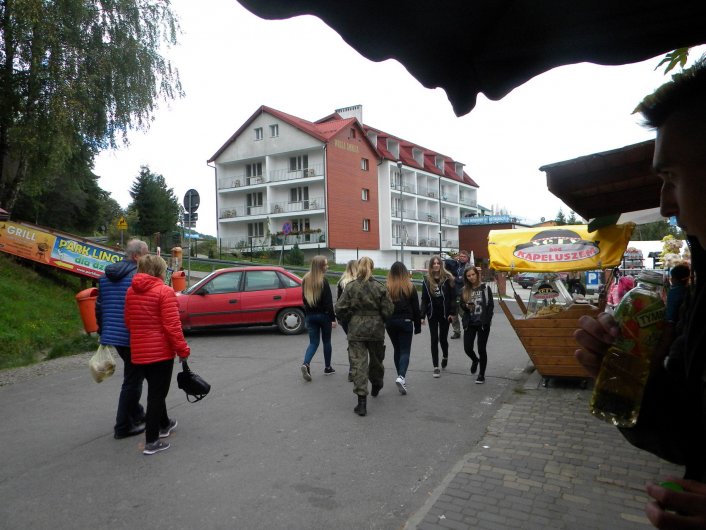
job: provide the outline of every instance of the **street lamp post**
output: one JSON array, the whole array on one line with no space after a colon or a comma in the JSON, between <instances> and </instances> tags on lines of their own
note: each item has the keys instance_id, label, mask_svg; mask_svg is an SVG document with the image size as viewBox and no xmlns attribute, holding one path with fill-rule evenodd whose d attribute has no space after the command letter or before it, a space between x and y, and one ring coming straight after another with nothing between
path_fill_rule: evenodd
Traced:
<instances>
[{"instance_id":1,"label":"street lamp post","mask_svg":"<svg viewBox=\"0 0 706 530\"><path fill-rule=\"evenodd\" d=\"M439 245L440 251L439 255L441 256L442 250L442 215L441 192L441 176L439 176L438 194L439 208Z\"/></svg>"},{"instance_id":2,"label":"street lamp post","mask_svg":"<svg viewBox=\"0 0 706 530\"><path fill-rule=\"evenodd\" d=\"M399 172L400 199L400 240L401 260L400 260L404 265L404 225L403 202L403 196L402 173L402 162L398 160L397 165Z\"/></svg>"}]
</instances>

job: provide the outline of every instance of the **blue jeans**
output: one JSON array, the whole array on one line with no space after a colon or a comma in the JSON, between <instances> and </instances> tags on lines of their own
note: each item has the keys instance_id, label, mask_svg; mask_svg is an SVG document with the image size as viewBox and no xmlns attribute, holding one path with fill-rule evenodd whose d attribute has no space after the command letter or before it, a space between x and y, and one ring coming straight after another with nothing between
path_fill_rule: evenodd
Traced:
<instances>
[{"instance_id":1,"label":"blue jeans","mask_svg":"<svg viewBox=\"0 0 706 530\"><path fill-rule=\"evenodd\" d=\"M124 374L119 399L114 430L116 434L124 434L131 430L135 425L143 422L145 415L144 409L140 403L144 378L144 373L142 365L136 365L131 362L130 348L126 346L116 346L117 351L124 363Z\"/></svg>"},{"instance_id":2,"label":"blue jeans","mask_svg":"<svg viewBox=\"0 0 706 530\"><path fill-rule=\"evenodd\" d=\"M397 318L392 317L386 323L386 329L391 341L394 352L394 362L398 376L405 377L408 368L412 341L414 329L411 319Z\"/></svg>"},{"instance_id":3,"label":"blue jeans","mask_svg":"<svg viewBox=\"0 0 706 530\"><path fill-rule=\"evenodd\" d=\"M304 364L309 364L318 348L321 339L323 344L325 367L331 367L332 348L331 341L332 323L328 315L321 313L313 313L306 316L306 324L309 336L309 345L305 353Z\"/></svg>"}]
</instances>

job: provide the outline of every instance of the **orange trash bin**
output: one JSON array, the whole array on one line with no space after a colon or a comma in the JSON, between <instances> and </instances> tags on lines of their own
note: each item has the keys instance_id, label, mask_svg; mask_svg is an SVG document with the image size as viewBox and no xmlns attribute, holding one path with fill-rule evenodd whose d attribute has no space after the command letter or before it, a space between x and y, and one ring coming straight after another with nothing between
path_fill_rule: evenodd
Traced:
<instances>
[{"instance_id":1,"label":"orange trash bin","mask_svg":"<svg viewBox=\"0 0 706 530\"><path fill-rule=\"evenodd\" d=\"M81 291L75 296L86 333L90 334L98 331L98 327L95 312L95 308L98 295L98 288L90 288Z\"/></svg>"},{"instance_id":2,"label":"orange trash bin","mask_svg":"<svg viewBox=\"0 0 706 530\"><path fill-rule=\"evenodd\" d=\"M172 286L175 292L179 292L186 289L186 277L184 271L175 271L171 277Z\"/></svg>"}]
</instances>

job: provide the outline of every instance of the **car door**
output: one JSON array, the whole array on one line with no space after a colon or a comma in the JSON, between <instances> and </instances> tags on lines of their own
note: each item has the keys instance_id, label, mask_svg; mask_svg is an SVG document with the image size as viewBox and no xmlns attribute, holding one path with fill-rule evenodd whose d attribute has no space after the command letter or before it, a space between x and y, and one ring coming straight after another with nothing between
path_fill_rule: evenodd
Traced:
<instances>
[{"instance_id":1,"label":"car door","mask_svg":"<svg viewBox=\"0 0 706 530\"><path fill-rule=\"evenodd\" d=\"M242 271L229 271L214 276L194 293L190 294L187 306L187 315L192 327L220 326L235 325L243 323L242 301Z\"/></svg>"},{"instance_id":2,"label":"car door","mask_svg":"<svg viewBox=\"0 0 706 530\"><path fill-rule=\"evenodd\" d=\"M276 271L272 270L250 270L245 273L241 300L244 313L243 318L249 323L264 323L273 322L279 310L287 305L285 289Z\"/></svg>"}]
</instances>

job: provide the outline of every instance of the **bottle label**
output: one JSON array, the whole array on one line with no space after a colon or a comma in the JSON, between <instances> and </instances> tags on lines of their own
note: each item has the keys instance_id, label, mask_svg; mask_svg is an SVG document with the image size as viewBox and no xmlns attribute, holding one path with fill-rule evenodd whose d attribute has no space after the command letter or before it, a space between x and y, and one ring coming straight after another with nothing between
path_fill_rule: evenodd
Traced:
<instances>
[{"instance_id":1,"label":"bottle label","mask_svg":"<svg viewBox=\"0 0 706 530\"><path fill-rule=\"evenodd\" d=\"M636 314L635 318L640 328L645 328L656 324L664 320L665 314L665 309L662 303L657 303L650 306Z\"/></svg>"}]
</instances>

